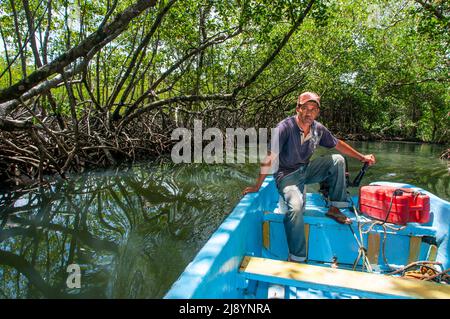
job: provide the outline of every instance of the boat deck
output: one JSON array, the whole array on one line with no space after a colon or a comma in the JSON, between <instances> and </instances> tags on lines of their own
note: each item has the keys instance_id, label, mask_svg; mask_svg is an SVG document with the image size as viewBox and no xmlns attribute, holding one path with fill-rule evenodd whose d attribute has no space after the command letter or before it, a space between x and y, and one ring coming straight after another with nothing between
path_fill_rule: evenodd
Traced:
<instances>
[{"instance_id":1,"label":"boat deck","mask_svg":"<svg viewBox=\"0 0 450 319\"><path fill-rule=\"evenodd\" d=\"M432 226L431 221L427 224L410 223L402 227L395 225L386 225L385 227L378 225L370 226L374 221L363 216L359 216L364 234L362 244L367 250L368 257L377 271L390 270L392 266L403 266L418 260L435 260L435 247L436 228ZM331 263L335 260L345 268L354 263L358 254L359 246L355 238L361 239L358 230L358 220L355 214L348 209L340 209L344 214L352 220L352 226L340 224L325 215L328 209L321 195L316 193L308 193L304 217L308 261L315 263ZM286 238L283 223L284 215L278 204L274 203L272 209L264 212L263 217L262 235L263 239L263 257L282 260L287 260L288 255Z\"/></svg>"},{"instance_id":2,"label":"boat deck","mask_svg":"<svg viewBox=\"0 0 450 319\"><path fill-rule=\"evenodd\" d=\"M283 209L276 203L272 209L263 213L262 239L263 245L262 258L251 257L256 268L262 271L258 274L249 275L245 270L246 278L256 281L249 290L249 297L264 298L299 298L303 299L312 298L316 299L320 298L333 299L366 297L371 298L427 298L450 297L450 291L441 292L438 288L433 290L436 296L432 296L427 292L431 289L426 285L415 285L409 280L384 276L380 273L391 271L419 260L427 260L434 261L436 257L436 247L434 241L436 230L430 223L426 224L410 223L402 227L391 225L390 228L377 225L370 227L374 221L363 216L358 217L348 209L340 209L344 214L352 220L352 225L342 225L325 215L328 209L326 203L320 194L308 192L304 216L308 260L306 264L287 263L288 253L283 221L284 217ZM373 270L371 274L362 272L362 258L355 266L356 271L351 270L359 254L359 246L356 238L361 239L358 229L358 221L363 225L362 229L369 232L362 235L362 242ZM333 262L339 269L331 268ZM325 277L327 278L322 284L318 284ZM243 265L249 261L244 259ZM391 291L389 287L397 287ZM329 276L330 270L334 276ZM400 287L407 287L406 291Z\"/></svg>"}]
</instances>

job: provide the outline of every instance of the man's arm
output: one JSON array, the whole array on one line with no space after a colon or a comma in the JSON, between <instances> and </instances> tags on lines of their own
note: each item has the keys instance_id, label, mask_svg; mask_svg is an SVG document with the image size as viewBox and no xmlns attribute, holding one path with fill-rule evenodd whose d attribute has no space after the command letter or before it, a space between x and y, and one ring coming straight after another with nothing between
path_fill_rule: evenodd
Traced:
<instances>
[{"instance_id":1,"label":"man's arm","mask_svg":"<svg viewBox=\"0 0 450 319\"><path fill-rule=\"evenodd\" d=\"M262 184L265 178L271 173L272 165L275 159L275 154L274 156L272 152L271 154L267 155L266 157L261 163L260 169L260 173L258 177L255 185L245 188L245 189L242 194L244 195L248 193L254 192L258 192L258 191Z\"/></svg>"},{"instance_id":2,"label":"man's arm","mask_svg":"<svg viewBox=\"0 0 450 319\"><path fill-rule=\"evenodd\" d=\"M372 154L365 155L360 153L354 149L349 145L343 141L342 140L338 140L338 142L336 146L335 147L336 150L343 154L354 158L358 160L364 162L368 162L370 166L371 165L375 164L376 162L375 156Z\"/></svg>"}]
</instances>

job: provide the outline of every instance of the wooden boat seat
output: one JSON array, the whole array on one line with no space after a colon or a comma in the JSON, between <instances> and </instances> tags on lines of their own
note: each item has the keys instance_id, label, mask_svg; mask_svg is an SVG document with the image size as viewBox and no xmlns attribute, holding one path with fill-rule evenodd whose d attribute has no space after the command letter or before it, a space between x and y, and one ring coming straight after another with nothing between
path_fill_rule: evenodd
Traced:
<instances>
[{"instance_id":1,"label":"wooden boat seat","mask_svg":"<svg viewBox=\"0 0 450 319\"><path fill-rule=\"evenodd\" d=\"M264 258L245 256L240 266L239 272L247 279L261 281L270 283L303 288L322 289L322 290L346 293L352 293L363 297L374 298L419 298L430 299L443 298L447 299L450 298L450 286L432 282L375 274L303 264L296 263Z\"/></svg>"}]
</instances>

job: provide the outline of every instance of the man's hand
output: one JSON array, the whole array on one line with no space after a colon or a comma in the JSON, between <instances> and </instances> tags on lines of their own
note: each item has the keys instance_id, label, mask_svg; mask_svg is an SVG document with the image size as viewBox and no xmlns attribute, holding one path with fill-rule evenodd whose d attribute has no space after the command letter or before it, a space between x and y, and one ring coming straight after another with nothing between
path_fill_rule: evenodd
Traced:
<instances>
[{"instance_id":1,"label":"man's hand","mask_svg":"<svg viewBox=\"0 0 450 319\"><path fill-rule=\"evenodd\" d=\"M375 164L376 162L375 156L372 154L364 155L360 153L354 149L349 145L343 141L342 140L338 140L338 142L336 146L335 147L339 152L343 154L359 160L363 162L367 162L370 166Z\"/></svg>"},{"instance_id":2,"label":"man's hand","mask_svg":"<svg viewBox=\"0 0 450 319\"><path fill-rule=\"evenodd\" d=\"M367 162L369 165L370 166L374 165L376 162L375 156L373 154L369 154L367 155L363 155L363 159L360 161L365 162Z\"/></svg>"},{"instance_id":3,"label":"man's hand","mask_svg":"<svg viewBox=\"0 0 450 319\"><path fill-rule=\"evenodd\" d=\"M252 186L245 188L245 190L241 193L244 195L246 195L248 193L258 192L260 187L256 186Z\"/></svg>"}]
</instances>

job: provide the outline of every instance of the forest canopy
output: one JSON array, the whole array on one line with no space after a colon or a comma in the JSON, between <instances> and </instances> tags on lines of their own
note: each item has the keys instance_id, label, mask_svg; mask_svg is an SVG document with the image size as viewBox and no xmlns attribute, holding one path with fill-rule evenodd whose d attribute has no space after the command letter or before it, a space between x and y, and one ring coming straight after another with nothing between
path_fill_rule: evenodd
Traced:
<instances>
[{"instance_id":1,"label":"forest canopy","mask_svg":"<svg viewBox=\"0 0 450 319\"><path fill-rule=\"evenodd\" d=\"M0 181L12 181L19 176L42 180L45 173L65 174L69 170L79 171L89 166L113 165L123 160L134 160L168 152L171 146L170 133L175 127L190 127L194 119L202 119L209 127L273 127L282 119L293 112L298 94L308 89L322 95L321 121L340 136L394 138L441 143L450 142L449 45L450 3L442 0L362 1L346 0L164 0L105 1L93 0L0 0Z\"/></svg>"}]
</instances>

